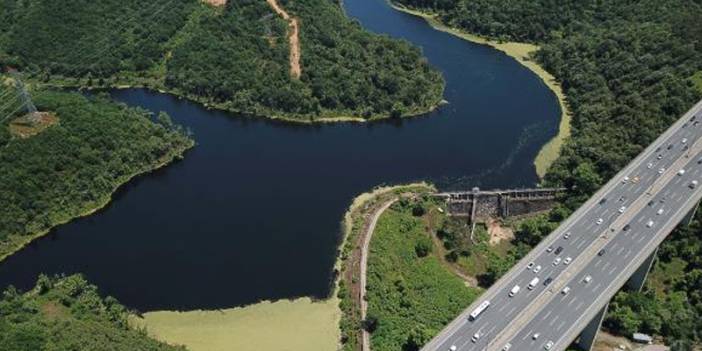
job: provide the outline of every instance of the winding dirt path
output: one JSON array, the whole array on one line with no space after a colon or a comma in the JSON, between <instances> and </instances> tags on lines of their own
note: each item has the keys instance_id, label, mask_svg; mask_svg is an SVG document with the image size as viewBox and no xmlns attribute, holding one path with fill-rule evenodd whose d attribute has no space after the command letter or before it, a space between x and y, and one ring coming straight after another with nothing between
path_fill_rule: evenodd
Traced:
<instances>
[{"instance_id":1,"label":"winding dirt path","mask_svg":"<svg viewBox=\"0 0 702 351\"><path fill-rule=\"evenodd\" d=\"M367 268L368 254L370 242L378 220L381 215L394 203L399 199L395 198L388 201L376 210L371 219L363 234L363 243L361 253L360 276L360 294L361 316L361 320L365 320L367 313L367 302L365 298L366 293L367 273ZM362 351L370 351L370 335L364 328L362 331Z\"/></svg>"},{"instance_id":2,"label":"winding dirt path","mask_svg":"<svg viewBox=\"0 0 702 351\"><path fill-rule=\"evenodd\" d=\"M290 59L290 73L293 78L299 79L301 75L301 67L300 63L301 53L299 37L299 20L296 18L289 15L277 2L277 0L267 0L267 2L274 10L274 11L284 19L289 22L289 29Z\"/></svg>"}]
</instances>

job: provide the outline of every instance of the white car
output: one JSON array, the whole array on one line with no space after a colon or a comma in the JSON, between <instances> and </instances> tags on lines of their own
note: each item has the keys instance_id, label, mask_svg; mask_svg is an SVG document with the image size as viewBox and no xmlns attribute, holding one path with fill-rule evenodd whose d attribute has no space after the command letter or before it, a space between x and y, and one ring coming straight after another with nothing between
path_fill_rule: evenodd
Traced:
<instances>
[{"instance_id":1,"label":"white car","mask_svg":"<svg viewBox=\"0 0 702 351\"><path fill-rule=\"evenodd\" d=\"M509 343L507 343L502 349L502 351L506 351L510 350L510 349L512 345Z\"/></svg>"},{"instance_id":2,"label":"white car","mask_svg":"<svg viewBox=\"0 0 702 351\"><path fill-rule=\"evenodd\" d=\"M472 342L475 343L477 342L480 337L480 334L479 333L475 333L471 339Z\"/></svg>"},{"instance_id":3,"label":"white car","mask_svg":"<svg viewBox=\"0 0 702 351\"><path fill-rule=\"evenodd\" d=\"M561 258L559 257L558 257L553 261L553 265L556 266L561 262Z\"/></svg>"},{"instance_id":4,"label":"white car","mask_svg":"<svg viewBox=\"0 0 702 351\"><path fill-rule=\"evenodd\" d=\"M684 144L687 142L687 138L683 138L682 141L683 145Z\"/></svg>"},{"instance_id":5,"label":"white car","mask_svg":"<svg viewBox=\"0 0 702 351\"><path fill-rule=\"evenodd\" d=\"M546 251L549 253L553 251L553 247L551 246L549 246Z\"/></svg>"},{"instance_id":6,"label":"white car","mask_svg":"<svg viewBox=\"0 0 702 351\"><path fill-rule=\"evenodd\" d=\"M544 345L544 349L546 350L550 350L553 347L554 343L553 341L549 341Z\"/></svg>"},{"instance_id":7,"label":"white car","mask_svg":"<svg viewBox=\"0 0 702 351\"><path fill-rule=\"evenodd\" d=\"M698 181L697 180L693 180L689 185L689 188L694 189L695 189L698 184Z\"/></svg>"},{"instance_id":8,"label":"white car","mask_svg":"<svg viewBox=\"0 0 702 351\"><path fill-rule=\"evenodd\" d=\"M566 286L566 287L563 288L561 292L563 295L567 295L571 289L571 288Z\"/></svg>"},{"instance_id":9,"label":"white car","mask_svg":"<svg viewBox=\"0 0 702 351\"><path fill-rule=\"evenodd\" d=\"M619 208L618 212L621 214L623 214L625 212L626 208L627 207L623 206Z\"/></svg>"},{"instance_id":10,"label":"white car","mask_svg":"<svg viewBox=\"0 0 702 351\"><path fill-rule=\"evenodd\" d=\"M654 221L653 220L649 220L646 224L646 227L650 228L654 225Z\"/></svg>"},{"instance_id":11,"label":"white car","mask_svg":"<svg viewBox=\"0 0 702 351\"><path fill-rule=\"evenodd\" d=\"M660 208L662 209L660 209L655 213L658 215L662 215L664 213L664 209Z\"/></svg>"},{"instance_id":12,"label":"white car","mask_svg":"<svg viewBox=\"0 0 702 351\"><path fill-rule=\"evenodd\" d=\"M677 176L681 176L685 174L685 170L684 169L680 169L677 174L679 175Z\"/></svg>"},{"instance_id":13,"label":"white car","mask_svg":"<svg viewBox=\"0 0 702 351\"><path fill-rule=\"evenodd\" d=\"M539 333L535 333L534 335L533 333L532 339L534 340L538 339L540 335Z\"/></svg>"},{"instance_id":14,"label":"white car","mask_svg":"<svg viewBox=\"0 0 702 351\"><path fill-rule=\"evenodd\" d=\"M600 219L597 219L596 223L597 225L601 225L603 223L603 219L602 218L598 218Z\"/></svg>"},{"instance_id":15,"label":"white car","mask_svg":"<svg viewBox=\"0 0 702 351\"><path fill-rule=\"evenodd\" d=\"M530 270L534 267L535 263L534 265L534 262L530 262L527 266L527 269Z\"/></svg>"},{"instance_id":16,"label":"white car","mask_svg":"<svg viewBox=\"0 0 702 351\"><path fill-rule=\"evenodd\" d=\"M658 171L659 174L661 174L665 172L665 168L660 168Z\"/></svg>"},{"instance_id":17,"label":"white car","mask_svg":"<svg viewBox=\"0 0 702 351\"><path fill-rule=\"evenodd\" d=\"M583 283L587 283L586 284L591 282L592 278L589 274L588 276L585 277L583 281L585 282Z\"/></svg>"},{"instance_id":18,"label":"white car","mask_svg":"<svg viewBox=\"0 0 702 351\"><path fill-rule=\"evenodd\" d=\"M534 273L537 273L543 268L539 265L537 265L533 270Z\"/></svg>"},{"instance_id":19,"label":"white car","mask_svg":"<svg viewBox=\"0 0 702 351\"><path fill-rule=\"evenodd\" d=\"M564 239L568 239L569 238L571 234L570 232L566 232L563 237Z\"/></svg>"},{"instance_id":20,"label":"white car","mask_svg":"<svg viewBox=\"0 0 702 351\"><path fill-rule=\"evenodd\" d=\"M564 261L564 265L568 265L572 260L572 258L570 257L566 257Z\"/></svg>"},{"instance_id":21,"label":"white car","mask_svg":"<svg viewBox=\"0 0 702 351\"><path fill-rule=\"evenodd\" d=\"M661 160L663 157L660 153L657 157L657 160Z\"/></svg>"},{"instance_id":22,"label":"white car","mask_svg":"<svg viewBox=\"0 0 702 351\"><path fill-rule=\"evenodd\" d=\"M622 179L622 183L626 184L629 180L629 178L630 177L626 176Z\"/></svg>"},{"instance_id":23,"label":"white car","mask_svg":"<svg viewBox=\"0 0 702 351\"><path fill-rule=\"evenodd\" d=\"M451 345L449 349L449 351L455 351L457 350L457 346L455 345Z\"/></svg>"},{"instance_id":24,"label":"white car","mask_svg":"<svg viewBox=\"0 0 702 351\"><path fill-rule=\"evenodd\" d=\"M650 163L647 164L647 168L651 169L653 167L653 163L648 162Z\"/></svg>"}]
</instances>

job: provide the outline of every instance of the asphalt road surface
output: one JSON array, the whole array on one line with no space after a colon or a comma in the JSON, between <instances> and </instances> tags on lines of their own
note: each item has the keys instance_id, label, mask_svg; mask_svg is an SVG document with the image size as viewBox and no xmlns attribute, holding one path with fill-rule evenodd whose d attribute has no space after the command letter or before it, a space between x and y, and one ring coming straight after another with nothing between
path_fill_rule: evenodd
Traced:
<instances>
[{"instance_id":1,"label":"asphalt road surface","mask_svg":"<svg viewBox=\"0 0 702 351\"><path fill-rule=\"evenodd\" d=\"M702 187L690 188L692 180L702 183L702 101L662 135L564 222L429 343L422 349L427 351L448 350L453 346L458 350L502 350L508 343L512 351L544 349L549 340L553 343L551 350L564 350L575 339L582 329L610 299L702 196ZM490 306L471 322L467 317L482 301L490 300ZM540 278L533 290L526 287L534 277ZM513 297L508 296L510 291L517 284L521 290ZM571 288L567 294L561 292L566 287ZM553 280L547 285L543 283L549 278ZM583 281L590 275L590 282Z\"/></svg>"}]
</instances>

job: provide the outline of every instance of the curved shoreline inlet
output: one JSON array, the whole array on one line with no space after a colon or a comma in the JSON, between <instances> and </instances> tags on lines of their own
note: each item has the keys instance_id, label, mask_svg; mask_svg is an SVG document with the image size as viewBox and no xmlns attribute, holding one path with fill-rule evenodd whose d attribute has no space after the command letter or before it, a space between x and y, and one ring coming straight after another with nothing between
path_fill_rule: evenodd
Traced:
<instances>
[{"instance_id":1,"label":"curved shoreline inlet","mask_svg":"<svg viewBox=\"0 0 702 351\"><path fill-rule=\"evenodd\" d=\"M352 197L381 184L395 184L423 180L433 182L441 189L532 186L537 180L532 163L541 146L556 133L560 112L556 98L538 77L513 59L492 48L471 43L431 28L424 20L392 10L383 0L345 0L346 12L371 31L405 39L422 48L430 63L441 70L447 82L444 97L450 103L421 118L359 124L305 126L234 116L169 96L141 89L113 90L113 96L126 104L169 113L174 122L190 128L197 143L184 160L129 183L118 192L109 206L94 215L65 224L0 264L0 288L12 284L23 290L33 286L39 273L82 273L105 294L115 296L125 305L143 311L229 308L269 300L307 296L324 299L329 294L339 237L339 223Z\"/></svg>"}]
</instances>

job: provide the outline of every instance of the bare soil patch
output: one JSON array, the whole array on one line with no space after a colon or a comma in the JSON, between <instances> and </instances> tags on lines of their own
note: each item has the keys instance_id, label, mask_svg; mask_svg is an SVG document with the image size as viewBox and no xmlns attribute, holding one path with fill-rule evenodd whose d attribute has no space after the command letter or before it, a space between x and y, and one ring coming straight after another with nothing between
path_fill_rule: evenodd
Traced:
<instances>
[{"instance_id":1,"label":"bare soil patch","mask_svg":"<svg viewBox=\"0 0 702 351\"><path fill-rule=\"evenodd\" d=\"M213 6L220 7L225 6L227 2L227 0L203 0L203 2Z\"/></svg>"},{"instance_id":2,"label":"bare soil patch","mask_svg":"<svg viewBox=\"0 0 702 351\"><path fill-rule=\"evenodd\" d=\"M15 137L25 139L36 135L42 132L51 126L59 122L59 118L53 114L48 112L38 112L32 115L28 114L17 118L10 123L9 126L10 133Z\"/></svg>"},{"instance_id":3,"label":"bare soil patch","mask_svg":"<svg viewBox=\"0 0 702 351\"><path fill-rule=\"evenodd\" d=\"M487 228L490 238L489 243L493 246L498 244L502 241L511 241L514 237L514 233L512 229L508 227L503 227L499 221L494 219L490 219L486 224Z\"/></svg>"}]
</instances>

